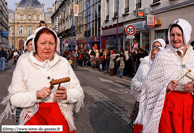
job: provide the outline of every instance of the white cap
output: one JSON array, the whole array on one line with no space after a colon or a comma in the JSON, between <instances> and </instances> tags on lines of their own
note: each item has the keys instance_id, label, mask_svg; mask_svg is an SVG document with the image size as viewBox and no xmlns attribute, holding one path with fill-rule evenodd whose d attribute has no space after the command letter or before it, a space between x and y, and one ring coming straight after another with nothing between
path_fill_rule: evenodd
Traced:
<instances>
[{"instance_id":1,"label":"white cap","mask_svg":"<svg viewBox=\"0 0 194 133\"><path fill-rule=\"evenodd\" d=\"M35 42L34 42L37 34L38 32L45 28L46 29L47 29L54 33L55 37L57 38L57 41L56 44L57 42L56 47L56 51L59 52L60 52L60 41L56 33L55 33L56 32L51 29L44 26L45 27L39 27L39 28L35 30L34 37L32 41L33 52L37 52L35 50Z\"/></svg>"},{"instance_id":2,"label":"white cap","mask_svg":"<svg viewBox=\"0 0 194 133\"><path fill-rule=\"evenodd\" d=\"M155 42L159 42L160 43L162 48L165 48L166 44L166 43L163 39L159 38L155 40L154 39L153 45Z\"/></svg>"},{"instance_id":3,"label":"white cap","mask_svg":"<svg viewBox=\"0 0 194 133\"><path fill-rule=\"evenodd\" d=\"M34 38L34 34L33 34L29 36L28 35L27 39L24 44L24 49L27 49L27 45L28 41L33 39Z\"/></svg>"},{"instance_id":4,"label":"white cap","mask_svg":"<svg viewBox=\"0 0 194 133\"><path fill-rule=\"evenodd\" d=\"M191 36L192 28L189 22L183 19L178 19L174 21L169 28L170 29L172 28L170 27L174 24L176 24L180 26L183 32L184 45L187 45L190 40ZM168 34L169 43L171 46L172 43L170 41L170 31L169 29Z\"/></svg>"}]
</instances>

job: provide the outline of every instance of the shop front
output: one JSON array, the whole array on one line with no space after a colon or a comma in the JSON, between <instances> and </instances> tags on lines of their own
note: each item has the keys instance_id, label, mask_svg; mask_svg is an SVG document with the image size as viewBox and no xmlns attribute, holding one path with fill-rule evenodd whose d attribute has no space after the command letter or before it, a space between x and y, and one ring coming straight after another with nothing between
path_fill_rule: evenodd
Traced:
<instances>
[{"instance_id":1,"label":"shop front","mask_svg":"<svg viewBox=\"0 0 194 133\"><path fill-rule=\"evenodd\" d=\"M117 45L117 25L111 26L108 28L106 28L102 29L102 42L101 42L102 44L101 45L102 49L108 49L117 50L118 47L118 54L119 53L120 53L123 48L123 24L119 24L118 29L118 46Z\"/></svg>"},{"instance_id":2,"label":"shop front","mask_svg":"<svg viewBox=\"0 0 194 133\"><path fill-rule=\"evenodd\" d=\"M138 48L142 47L146 50L148 51L150 46L149 45L149 28L147 26L145 21L139 21L141 22L132 23L124 25L124 30L125 32L125 28L129 25L133 25L135 27L136 31L135 35L134 33L134 37L133 39L129 39L127 36L129 35L125 34L124 35L124 48L131 48L129 47L133 46L133 42L136 40L138 44Z\"/></svg>"}]
</instances>

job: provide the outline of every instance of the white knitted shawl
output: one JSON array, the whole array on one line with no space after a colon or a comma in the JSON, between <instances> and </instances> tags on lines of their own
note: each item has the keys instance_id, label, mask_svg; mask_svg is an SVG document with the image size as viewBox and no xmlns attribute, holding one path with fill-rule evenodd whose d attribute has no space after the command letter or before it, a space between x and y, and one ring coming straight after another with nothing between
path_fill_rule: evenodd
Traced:
<instances>
[{"instance_id":1,"label":"white knitted shawl","mask_svg":"<svg viewBox=\"0 0 194 133\"><path fill-rule=\"evenodd\" d=\"M166 49L159 52L156 57L150 69L142 87L140 102L139 108L139 112L136 120L135 123L142 124L143 126L143 133L156 133L158 132L159 124L164 103L166 93L166 89L168 84L177 72L181 70L182 66L184 66L189 70L190 69L192 70L191 74L194 75L194 52L189 44L188 46L187 44L187 49L186 53L183 58L185 63L184 65L183 64L181 65L180 61L178 61L176 56L174 52L175 52L175 50L170 44Z\"/></svg>"}]
</instances>

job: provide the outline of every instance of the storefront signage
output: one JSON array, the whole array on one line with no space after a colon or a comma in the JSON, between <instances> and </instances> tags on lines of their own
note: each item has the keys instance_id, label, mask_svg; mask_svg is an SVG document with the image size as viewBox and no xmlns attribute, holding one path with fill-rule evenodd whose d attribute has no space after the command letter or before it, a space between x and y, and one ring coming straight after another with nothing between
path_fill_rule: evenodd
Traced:
<instances>
[{"instance_id":1,"label":"storefront signage","mask_svg":"<svg viewBox=\"0 0 194 133\"><path fill-rule=\"evenodd\" d=\"M136 11L137 13L137 17L144 17L144 10L137 9Z\"/></svg>"},{"instance_id":2,"label":"storefront signage","mask_svg":"<svg viewBox=\"0 0 194 133\"><path fill-rule=\"evenodd\" d=\"M7 31L1 31L1 36L7 36Z\"/></svg>"},{"instance_id":3,"label":"storefront signage","mask_svg":"<svg viewBox=\"0 0 194 133\"><path fill-rule=\"evenodd\" d=\"M153 15L147 15L146 18L146 25L149 27L155 27L155 16Z\"/></svg>"},{"instance_id":4,"label":"storefront signage","mask_svg":"<svg viewBox=\"0 0 194 133\"><path fill-rule=\"evenodd\" d=\"M140 21L140 22L129 24L124 26L124 33L126 28L128 25L133 25L135 28L137 33L137 31L142 31L150 29L148 28L145 21Z\"/></svg>"},{"instance_id":5,"label":"storefront signage","mask_svg":"<svg viewBox=\"0 0 194 133\"><path fill-rule=\"evenodd\" d=\"M117 27L113 28L104 30L102 30L102 36L105 36L110 35L117 34ZM123 26L119 26L118 29L118 34L123 33Z\"/></svg>"},{"instance_id":6,"label":"storefront signage","mask_svg":"<svg viewBox=\"0 0 194 133\"><path fill-rule=\"evenodd\" d=\"M133 35L131 36L127 36L127 39L134 39L136 37Z\"/></svg>"},{"instance_id":7,"label":"storefront signage","mask_svg":"<svg viewBox=\"0 0 194 133\"><path fill-rule=\"evenodd\" d=\"M136 28L132 25L128 25L125 30L126 34L130 35L134 35L136 31Z\"/></svg>"},{"instance_id":8,"label":"storefront signage","mask_svg":"<svg viewBox=\"0 0 194 133\"><path fill-rule=\"evenodd\" d=\"M78 10L78 5L74 5L74 16L78 16L78 12L79 8Z\"/></svg>"},{"instance_id":9,"label":"storefront signage","mask_svg":"<svg viewBox=\"0 0 194 133\"><path fill-rule=\"evenodd\" d=\"M94 41L96 42L100 42L100 37L98 36L96 37L94 37Z\"/></svg>"}]
</instances>

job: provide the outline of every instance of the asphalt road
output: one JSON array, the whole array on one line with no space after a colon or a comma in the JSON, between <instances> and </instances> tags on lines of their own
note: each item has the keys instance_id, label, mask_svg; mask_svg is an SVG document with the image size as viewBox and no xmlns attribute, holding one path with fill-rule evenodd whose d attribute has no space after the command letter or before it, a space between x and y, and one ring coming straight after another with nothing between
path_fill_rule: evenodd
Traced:
<instances>
[{"instance_id":1,"label":"asphalt road","mask_svg":"<svg viewBox=\"0 0 194 133\"><path fill-rule=\"evenodd\" d=\"M116 76L110 76L101 72L94 70L90 68L86 68L78 67L75 72L80 82L85 94L84 105L81 109L79 113L74 113L74 118L76 129L77 127L76 133L128 133L128 131L130 120L129 118L135 102L135 100L130 94L130 78L120 78ZM7 94L7 89L11 82L12 75L15 67L13 64L13 59L7 65L6 63L5 71L0 71L0 102ZM3 120L1 125L14 125L16 121ZM5 108L5 105L0 105L0 115Z\"/></svg>"}]
</instances>

